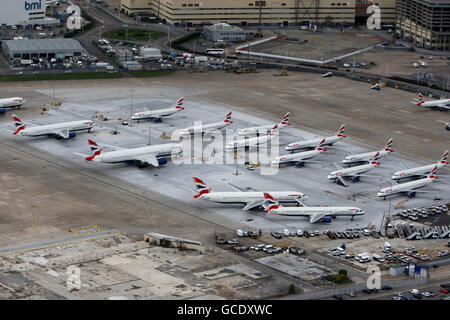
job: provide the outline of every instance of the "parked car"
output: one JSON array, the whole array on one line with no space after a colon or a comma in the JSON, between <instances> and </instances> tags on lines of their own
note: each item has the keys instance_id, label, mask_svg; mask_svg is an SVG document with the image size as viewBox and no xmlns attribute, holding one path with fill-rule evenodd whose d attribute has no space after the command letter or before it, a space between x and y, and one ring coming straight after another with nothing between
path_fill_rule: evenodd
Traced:
<instances>
[{"instance_id":1,"label":"parked car","mask_svg":"<svg viewBox=\"0 0 450 320\"><path fill-rule=\"evenodd\" d=\"M389 285L385 285L380 288L383 290L392 290L392 287L388 286Z\"/></svg>"},{"instance_id":2,"label":"parked car","mask_svg":"<svg viewBox=\"0 0 450 320\"><path fill-rule=\"evenodd\" d=\"M448 290L443 288L439 290L441 291L439 292L446 294L448 294Z\"/></svg>"},{"instance_id":3,"label":"parked car","mask_svg":"<svg viewBox=\"0 0 450 320\"><path fill-rule=\"evenodd\" d=\"M340 295L333 295L333 299L334 298L337 300L343 300L343 297Z\"/></svg>"}]
</instances>

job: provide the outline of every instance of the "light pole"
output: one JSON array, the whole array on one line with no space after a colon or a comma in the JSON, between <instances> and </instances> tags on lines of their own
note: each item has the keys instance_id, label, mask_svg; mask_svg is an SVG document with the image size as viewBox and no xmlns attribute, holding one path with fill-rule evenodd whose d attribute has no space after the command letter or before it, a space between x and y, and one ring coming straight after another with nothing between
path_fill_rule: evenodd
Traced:
<instances>
[{"instance_id":1,"label":"light pole","mask_svg":"<svg viewBox=\"0 0 450 320\"><path fill-rule=\"evenodd\" d=\"M132 119L133 113L133 91L135 90L131 89L130 91L131 95L130 111L130 119L129 126L132 127L133 125L132 121L134 120Z\"/></svg>"}]
</instances>

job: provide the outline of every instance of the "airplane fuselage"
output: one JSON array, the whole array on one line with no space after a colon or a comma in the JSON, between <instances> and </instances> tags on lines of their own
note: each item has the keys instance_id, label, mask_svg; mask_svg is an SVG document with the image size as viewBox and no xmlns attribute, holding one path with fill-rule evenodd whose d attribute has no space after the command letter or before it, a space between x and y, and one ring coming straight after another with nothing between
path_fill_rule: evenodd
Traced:
<instances>
[{"instance_id":1,"label":"airplane fuselage","mask_svg":"<svg viewBox=\"0 0 450 320\"><path fill-rule=\"evenodd\" d=\"M429 177L428 177L421 179L404 183L395 185L381 189L377 195L378 197L382 197L385 198L388 196L400 193L407 193L412 191L410 190L413 190L424 187L436 181L437 180Z\"/></svg>"},{"instance_id":2,"label":"airplane fuselage","mask_svg":"<svg viewBox=\"0 0 450 320\"><path fill-rule=\"evenodd\" d=\"M438 169L445 168L446 164L439 162L439 163L427 165L409 169L396 172L394 174L392 177L393 180L402 180L400 179L427 175L436 165Z\"/></svg>"},{"instance_id":3,"label":"airplane fuselage","mask_svg":"<svg viewBox=\"0 0 450 320\"><path fill-rule=\"evenodd\" d=\"M279 207L281 208L271 210L270 212L278 215L289 216L308 216L316 214L323 214L326 216L351 216L362 215L365 213L362 209L355 207Z\"/></svg>"},{"instance_id":4,"label":"airplane fuselage","mask_svg":"<svg viewBox=\"0 0 450 320\"><path fill-rule=\"evenodd\" d=\"M12 97L14 98L10 98L0 99L0 108L8 108L19 107L23 105L26 99L18 97Z\"/></svg>"},{"instance_id":5,"label":"airplane fuselage","mask_svg":"<svg viewBox=\"0 0 450 320\"><path fill-rule=\"evenodd\" d=\"M307 160L313 158L317 156L322 152L316 149L308 151L307 151L285 155L274 158L274 159L271 163L272 166L279 166L280 164L294 162L300 162L303 160Z\"/></svg>"},{"instance_id":6,"label":"airplane fuselage","mask_svg":"<svg viewBox=\"0 0 450 320\"><path fill-rule=\"evenodd\" d=\"M269 140L275 139L278 135L272 135L268 135L260 136L256 137L240 139L233 142L228 143L225 148L228 149L235 149L245 147L254 147L263 145L267 144Z\"/></svg>"},{"instance_id":7,"label":"airplane fuselage","mask_svg":"<svg viewBox=\"0 0 450 320\"><path fill-rule=\"evenodd\" d=\"M122 162L135 161L137 158L144 157L147 155L155 155L158 157L169 156L173 154L178 154L183 151L181 145L174 143L170 144L166 144L147 146L129 149L124 149L103 153L99 156L95 157L93 161L97 162L110 163L117 163Z\"/></svg>"},{"instance_id":8,"label":"airplane fuselage","mask_svg":"<svg viewBox=\"0 0 450 320\"><path fill-rule=\"evenodd\" d=\"M152 119L166 117L172 115L181 111L183 109L171 108L168 108L164 109L144 111L133 114L132 119L133 120L139 120Z\"/></svg>"},{"instance_id":9,"label":"airplane fuselage","mask_svg":"<svg viewBox=\"0 0 450 320\"><path fill-rule=\"evenodd\" d=\"M342 162L342 163L347 164L349 164L361 162L369 162L373 157L375 155L379 152L379 157L377 158L382 158L386 156L392 152L384 149L383 150L364 153L351 155L346 157Z\"/></svg>"},{"instance_id":10,"label":"airplane fuselage","mask_svg":"<svg viewBox=\"0 0 450 320\"><path fill-rule=\"evenodd\" d=\"M328 175L328 179L333 180L339 179L337 178L339 177L343 178L346 177L353 177L370 171L374 169L377 165L368 163L370 164L368 164L337 170L332 172Z\"/></svg>"},{"instance_id":11,"label":"airplane fuselage","mask_svg":"<svg viewBox=\"0 0 450 320\"><path fill-rule=\"evenodd\" d=\"M197 134L204 133L208 131L219 130L220 130L231 124L224 121L213 123L212 123L199 126L195 126L186 128L181 130L179 134L179 135L183 136Z\"/></svg>"},{"instance_id":12,"label":"airplane fuselage","mask_svg":"<svg viewBox=\"0 0 450 320\"><path fill-rule=\"evenodd\" d=\"M245 192L246 191L241 192L235 191L237 192L211 192L200 196L199 199L220 203L242 203L242 204L265 199L264 192L253 191ZM277 201L281 202L298 203L297 199L301 199L305 197L303 193L296 191L284 191L282 192L278 191L269 192Z\"/></svg>"},{"instance_id":13,"label":"airplane fuselage","mask_svg":"<svg viewBox=\"0 0 450 320\"><path fill-rule=\"evenodd\" d=\"M80 120L76 121L60 123L33 127L27 127L18 133L24 136L32 136L32 137L48 135L54 135L58 136L58 132L65 131L63 130L68 130L69 133L74 132L86 130L90 131L94 125L94 122L90 120Z\"/></svg>"},{"instance_id":14,"label":"airplane fuselage","mask_svg":"<svg viewBox=\"0 0 450 320\"><path fill-rule=\"evenodd\" d=\"M424 107L433 108L440 108L448 110L450 110L450 101L449 99L445 99L443 100L427 101L422 103L420 106Z\"/></svg>"},{"instance_id":15,"label":"airplane fuselage","mask_svg":"<svg viewBox=\"0 0 450 320\"><path fill-rule=\"evenodd\" d=\"M287 152L288 151L292 152L296 150L308 148L315 147L324 139L325 139L325 143L322 144L325 145L330 145L335 143L343 139L343 137L338 137L336 134L335 136L325 137L316 138L308 140L293 142L295 143L291 143L285 148Z\"/></svg>"}]
</instances>

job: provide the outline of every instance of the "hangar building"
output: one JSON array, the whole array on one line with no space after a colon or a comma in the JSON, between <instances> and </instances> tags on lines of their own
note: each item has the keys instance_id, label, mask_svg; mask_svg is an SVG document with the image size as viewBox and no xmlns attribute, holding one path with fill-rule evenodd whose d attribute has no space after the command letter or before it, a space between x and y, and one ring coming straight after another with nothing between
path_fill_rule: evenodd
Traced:
<instances>
[{"instance_id":1,"label":"hangar building","mask_svg":"<svg viewBox=\"0 0 450 320\"><path fill-rule=\"evenodd\" d=\"M10 60L41 58L60 58L81 56L85 51L78 40L70 39L35 39L29 40L23 39L25 40L8 40L2 41L2 49L4 56Z\"/></svg>"}]
</instances>

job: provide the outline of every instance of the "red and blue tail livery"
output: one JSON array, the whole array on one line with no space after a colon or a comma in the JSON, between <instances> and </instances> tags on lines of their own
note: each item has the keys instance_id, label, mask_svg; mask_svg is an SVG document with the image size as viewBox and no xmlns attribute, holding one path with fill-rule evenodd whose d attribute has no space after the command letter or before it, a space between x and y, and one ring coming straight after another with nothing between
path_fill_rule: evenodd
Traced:
<instances>
[{"instance_id":1,"label":"red and blue tail livery","mask_svg":"<svg viewBox=\"0 0 450 320\"><path fill-rule=\"evenodd\" d=\"M345 126L347 125L343 124L339 129L338 133L337 131L337 136L341 138L345 138L344 132L345 130Z\"/></svg>"},{"instance_id":2,"label":"red and blue tail livery","mask_svg":"<svg viewBox=\"0 0 450 320\"><path fill-rule=\"evenodd\" d=\"M392 148L393 142L393 138L390 138L390 139L387 143L385 147L385 151L391 152L395 152L394 151Z\"/></svg>"},{"instance_id":3,"label":"red and blue tail livery","mask_svg":"<svg viewBox=\"0 0 450 320\"><path fill-rule=\"evenodd\" d=\"M177 109L184 110L183 104L184 98L180 98L177 102L176 106L175 108Z\"/></svg>"},{"instance_id":4,"label":"red and blue tail livery","mask_svg":"<svg viewBox=\"0 0 450 320\"><path fill-rule=\"evenodd\" d=\"M288 126L292 124L290 123L289 122L290 112L287 112L283 118L281 124L285 126Z\"/></svg>"},{"instance_id":5,"label":"red and blue tail livery","mask_svg":"<svg viewBox=\"0 0 450 320\"><path fill-rule=\"evenodd\" d=\"M264 210L267 214L268 213L273 210L280 208L280 204L269 194L268 193L264 193L265 201L266 205Z\"/></svg>"},{"instance_id":6,"label":"red and blue tail livery","mask_svg":"<svg viewBox=\"0 0 450 320\"><path fill-rule=\"evenodd\" d=\"M97 143L90 139L88 139L88 142L93 153L92 155L85 158L86 161L90 161L94 160L94 158L100 155L102 155L101 154L103 150L99 147Z\"/></svg>"},{"instance_id":7,"label":"red and blue tail livery","mask_svg":"<svg viewBox=\"0 0 450 320\"><path fill-rule=\"evenodd\" d=\"M211 192L211 189L207 187L207 186L204 181L203 181L197 177L193 177L193 179L196 189L198 193L193 197L196 198L196 199L200 197L205 194L207 194Z\"/></svg>"},{"instance_id":8,"label":"red and blue tail livery","mask_svg":"<svg viewBox=\"0 0 450 320\"><path fill-rule=\"evenodd\" d=\"M16 135L21 131L25 129L25 125L23 124L22 120L15 115L12 115L12 117L16 127L16 131L12 134Z\"/></svg>"},{"instance_id":9,"label":"red and blue tail livery","mask_svg":"<svg viewBox=\"0 0 450 320\"><path fill-rule=\"evenodd\" d=\"M446 151L442 157L440 161L441 165L442 164L448 165L448 151Z\"/></svg>"},{"instance_id":10,"label":"red and blue tail livery","mask_svg":"<svg viewBox=\"0 0 450 320\"><path fill-rule=\"evenodd\" d=\"M226 116L224 120L225 123L230 123L230 124L234 122L231 120L232 112L229 112Z\"/></svg>"},{"instance_id":11,"label":"red and blue tail livery","mask_svg":"<svg viewBox=\"0 0 450 320\"><path fill-rule=\"evenodd\" d=\"M318 151L325 152L326 150L327 149L323 148L323 146L326 141L325 137L319 144L316 149Z\"/></svg>"}]
</instances>

